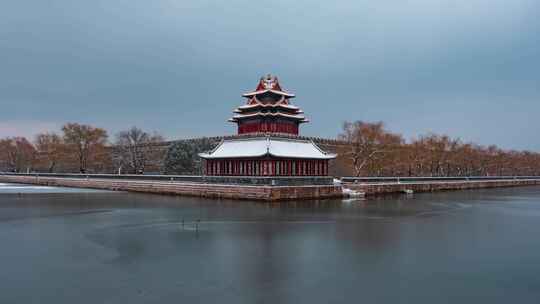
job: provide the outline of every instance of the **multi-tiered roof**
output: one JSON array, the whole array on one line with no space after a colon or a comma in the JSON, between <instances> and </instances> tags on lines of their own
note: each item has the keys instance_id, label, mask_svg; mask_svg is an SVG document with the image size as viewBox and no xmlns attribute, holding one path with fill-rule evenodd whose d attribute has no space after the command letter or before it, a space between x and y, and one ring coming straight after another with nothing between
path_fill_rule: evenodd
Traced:
<instances>
[{"instance_id":1,"label":"multi-tiered roof","mask_svg":"<svg viewBox=\"0 0 540 304\"><path fill-rule=\"evenodd\" d=\"M238 134L248 135L222 141L213 150L206 153L200 153L199 156L205 160L204 171L205 175L262 176L328 176L328 162L337 155L325 152L311 141L298 138L300 124L308 121L301 110L289 102L295 95L283 90L275 76L268 75L261 78L255 91L242 95L248 99L246 104L237 108L234 112L236 114L229 120L238 124Z\"/></svg>"},{"instance_id":2,"label":"multi-tiered roof","mask_svg":"<svg viewBox=\"0 0 540 304\"><path fill-rule=\"evenodd\" d=\"M241 95L247 99L247 103L234 110L234 116L228 120L238 124L238 134L255 133L284 133L298 135L298 128L301 123L308 122L301 109L291 104L289 100L296 96L281 89L277 76L268 75L261 78L257 87L254 91Z\"/></svg>"}]
</instances>

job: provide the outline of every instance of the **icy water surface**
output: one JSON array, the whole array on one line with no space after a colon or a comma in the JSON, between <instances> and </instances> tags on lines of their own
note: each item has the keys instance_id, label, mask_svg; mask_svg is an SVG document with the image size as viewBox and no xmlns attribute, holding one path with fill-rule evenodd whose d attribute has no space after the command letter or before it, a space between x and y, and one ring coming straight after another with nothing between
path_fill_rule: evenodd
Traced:
<instances>
[{"instance_id":1,"label":"icy water surface","mask_svg":"<svg viewBox=\"0 0 540 304\"><path fill-rule=\"evenodd\" d=\"M540 187L532 187L421 194L364 201L333 201L278 204L200 199L180 197L0 184L0 303L479 303L540 303Z\"/></svg>"}]
</instances>

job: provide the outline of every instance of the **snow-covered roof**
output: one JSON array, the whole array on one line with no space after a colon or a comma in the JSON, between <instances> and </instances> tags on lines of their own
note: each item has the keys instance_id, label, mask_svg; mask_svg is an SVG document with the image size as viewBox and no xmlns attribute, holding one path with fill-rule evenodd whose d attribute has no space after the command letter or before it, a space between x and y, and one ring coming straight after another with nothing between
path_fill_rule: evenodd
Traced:
<instances>
[{"instance_id":1,"label":"snow-covered roof","mask_svg":"<svg viewBox=\"0 0 540 304\"><path fill-rule=\"evenodd\" d=\"M237 114L232 117L229 121L235 121L242 118L247 118L261 116L270 116L275 117L279 116L289 118L293 118L301 120L301 122L308 122L304 115L300 114L295 114L275 113L266 112L268 113L259 112L255 112L257 113L247 114Z\"/></svg>"},{"instance_id":2,"label":"snow-covered roof","mask_svg":"<svg viewBox=\"0 0 540 304\"><path fill-rule=\"evenodd\" d=\"M280 107L292 110L300 110L299 107L293 105L280 103L273 104L269 104L257 103L255 104L249 104L243 105L238 107L238 109L248 109L260 107L265 108L269 108Z\"/></svg>"},{"instance_id":3,"label":"snow-covered roof","mask_svg":"<svg viewBox=\"0 0 540 304\"><path fill-rule=\"evenodd\" d=\"M289 98L293 98L296 96L293 94L282 91L270 89L262 89L264 90L259 90L243 94L241 95L244 97L249 97L269 92L279 95L285 96Z\"/></svg>"},{"instance_id":4,"label":"snow-covered roof","mask_svg":"<svg viewBox=\"0 0 540 304\"><path fill-rule=\"evenodd\" d=\"M333 159L337 155L324 152L315 144L312 141L280 138L264 137L256 137L258 138L224 140L212 151L208 153L200 153L199 156L206 159L235 158L245 158L271 156L285 158L320 159Z\"/></svg>"}]
</instances>

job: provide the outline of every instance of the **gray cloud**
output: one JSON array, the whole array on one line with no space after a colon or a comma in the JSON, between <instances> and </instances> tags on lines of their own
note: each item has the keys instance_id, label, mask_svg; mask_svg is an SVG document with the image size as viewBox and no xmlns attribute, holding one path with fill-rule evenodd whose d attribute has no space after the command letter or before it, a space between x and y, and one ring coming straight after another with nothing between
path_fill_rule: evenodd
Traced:
<instances>
[{"instance_id":1,"label":"gray cloud","mask_svg":"<svg viewBox=\"0 0 540 304\"><path fill-rule=\"evenodd\" d=\"M284 86L298 95L297 103L313 121L302 132L312 135L335 136L343 119L385 120L391 129L408 137L431 131L441 132L486 144L495 143L508 148L524 148L540 150L540 143L534 138L540 126L535 116L539 111L538 71L540 67L539 4L531 0L501 1L468 0L354 1L323 2L313 1L135 1L131 0L93 1L8 1L3 2L0 20L0 122L24 128L24 122L35 121L57 126L66 121L81 121L105 127L114 132L133 125L160 131L171 138L230 133L235 131L226 121L234 107L243 102L240 93L252 89L261 74L271 72L280 76ZM29 126L25 134L33 132Z\"/></svg>"}]
</instances>

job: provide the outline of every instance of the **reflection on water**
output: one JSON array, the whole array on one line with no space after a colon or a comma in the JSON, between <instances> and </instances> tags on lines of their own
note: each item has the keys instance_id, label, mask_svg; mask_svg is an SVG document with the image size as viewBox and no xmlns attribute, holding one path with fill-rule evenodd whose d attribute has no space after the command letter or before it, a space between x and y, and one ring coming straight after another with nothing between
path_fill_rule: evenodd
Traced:
<instances>
[{"instance_id":1,"label":"reflection on water","mask_svg":"<svg viewBox=\"0 0 540 304\"><path fill-rule=\"evenodd\" d=\"M51 189L0 184L0 283L2 287L0 303L240 303L457 303L509 303L537 303L540 298L540 242L536 236L540 227L540 188L534 187L391 196L366 200L308 201L274 204L70 189Z\"/></svg>"}]
</instances>

